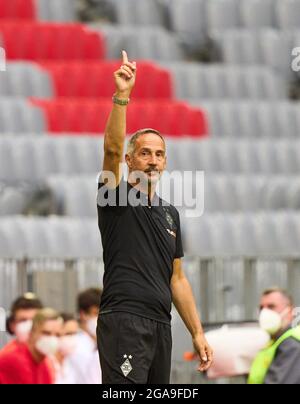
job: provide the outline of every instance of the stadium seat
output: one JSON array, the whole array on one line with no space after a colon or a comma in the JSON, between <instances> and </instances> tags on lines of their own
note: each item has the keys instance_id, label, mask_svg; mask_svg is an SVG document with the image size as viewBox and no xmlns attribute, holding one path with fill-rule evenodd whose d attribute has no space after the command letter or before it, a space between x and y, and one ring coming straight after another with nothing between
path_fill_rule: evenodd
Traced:
<instances>
[{"instance_id":1,"label":"stadium seat","mask_svg":"<svg viewBox=\"0 0 300 404\"><path fill-rule=\"evenodd\" d=\"M20 25L18 22L0 22L0 32L6 51L8 60L77 60L86 59L88 60L103 59L105 52L104 42L100 35L87 29L81 24L30 23Z\"/></svg>"},{"instance_id":2,"label":"stadium seat","mask_svg":"<svg viewBox=\"0 0 300 404\"><path fill-rule=\"evenodd\" d=\"M36 5L37 13L39 21L45 21L66 22L73 22L77 20L76 2L73 0L37 0Z\"/></svg>"},{"instance_id":3,"label":"stadium seat","mask_svg":"<svg viewBox=\"0 0 300 404\"><path fill-rule=\"evenodd\" d=\"M0 19L11 19L28 20L28 21L36 19L36 9L34 0L0 0Z\"/></svg>"},{"instance_id":4,"label":"stadium seat","mask_svg":"<svg viewBox=\"0 0 300 404\"><path fill-rule=\"evenodd\" d=\"M113 80L107 80L108 77L112 77L114 72L120 67L119 62L66 62L54 63L42 63L43 68L52 75L55 84L56 94L57 97L81 97L92 98L111 97L114 92L114 84ZM140 98L151 99L158 98L171 99L173 94L173 87L172 78L170 72L151 63L141 61L139 64L139 79L135 88L133 98Z\"/></svg>"},{"instance_id":5,"label":"stadium seat","mask_svg":"<svg viewBox=\"0 0 300 404\"><path fill-rule=\"evenodd\" d=\"M284 30L288 30L295 29L299 28L300 14L300 1L298 0L283 0L285 1L280 1L276 2L276 6L277 18L278 19L280 28Z\"/></svg>"},{"instance_id":6,"label":"stadium seat","mask_svg":"<svg viewBox=\"0 0 300 404\"><path fill-rule=\"evenodd\" d=\"M107 56L110 59L120 59L120 50L126 49L133 60L144 59L144 60L165 61L174 61L183 60L184 56L178 37L174 34L169 32L165 29L157 27L139 27L137 32L137 28L133 26L116 26L93 24L89 27L104 36L106 40Z\"/></svg>"},{"instance_id":7,"label":"stadium seat","mask_svg":"<svg viewBox=\"0 0 300 404\"><path fill-rule=\"evenodd\" d=\"M254 29L258 29L268 27L274 27L276 23L275 12L275 5L273 0L241 0L241 6L242 24L245 28Z\"/></svg>"},{"instance_id":8,"label":"stadium seat","mask_svg":"<svg viewBox=\"0 0 300 404\"><path fill-rule=\"evenodd\" d=\"M207 119L201 110L192 108L185 103L164 101L147 101L142 103L133 103L128 113L128 120L127 129L129 133L133 133L143 127L152 127L156 128L165 134L180 136L186 135L198 137L208 135ZM44 111L48 124L48 131L54 133L68 132L79 133L83 132L100 134L104 132L108 116L111 110L111 101L100 101L80 100L76 99L70 100L58 99L53 101L33 99L31 101L33 105L40 108Z\"/></svg>"},{"instance_id":9,"label":"stadium seat","mask_svg":"<svg viewBox=\"0 0 300 404\"><path fill-rule=\"evenodd\" d=\"M282 99L287 97L287 91L284 81L281 77L268 68L259 66L246 67L238 66L209 65L210 66L193 63L177 63L169 64L164 65L169 68L174 76L176 97L186 99L196 98L201 99L239 98L244 99Z\"/></svg>"},{"instance_id":10,"label":"stadium seat","mask_svg":"<svg viewBox=\"0 0 300 404\"><path fill-rule=\"evenodd\" d=\"M298 138L300 127L300 122L298 116L299 104L288 101L281 101L277 102L269 101L236 101L226 100L222 101L214 100L199 100L193 104L202 108L206 112L209 122L210 134L219 137L254 138Z\"/></svg>"},{"instance_id":11,"label":"stadium seat","mask_svg":"<svg viewBox=\"0 0 300 404\"><path fill-rule=\"evenodd\" d=\"M241 20L239 12L239 0L208 0L206 4L207 10L206 16L207 20L208 28L209 32L212 32L237 27L241 25Z\"/></svg>"}]
</instances>

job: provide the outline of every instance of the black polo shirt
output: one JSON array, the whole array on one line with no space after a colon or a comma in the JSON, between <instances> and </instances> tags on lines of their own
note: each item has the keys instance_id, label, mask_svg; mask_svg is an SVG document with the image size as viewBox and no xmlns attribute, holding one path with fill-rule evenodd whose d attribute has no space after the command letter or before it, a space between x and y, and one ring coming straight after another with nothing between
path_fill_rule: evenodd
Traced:
<instances>
[{"instance_id":1,"label":"black polo shirt","mask_svg":"<svg viewBox=\"0 0 300 404\"><path fill-rule=\"evenodd\" d=\"M104 183L99 183L97 204L98 208L98 222L102 238L103 250L103 257L105 266L103 295L101 301L101 315L112 312L127 312L165 323L170 324L172 298L170 284L173 272L174 259L183 257L183 252L179 214L176 208L164 201L156 194L151 202L148 201L148 196L138 190L123 179L116 190L108 190Z\"/></svg>"}]
</instances>

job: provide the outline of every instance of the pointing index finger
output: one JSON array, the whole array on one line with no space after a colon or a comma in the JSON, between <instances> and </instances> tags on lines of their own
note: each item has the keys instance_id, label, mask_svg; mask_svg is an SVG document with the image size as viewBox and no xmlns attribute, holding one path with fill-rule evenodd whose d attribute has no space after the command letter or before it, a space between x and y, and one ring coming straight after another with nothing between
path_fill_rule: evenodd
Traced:
<instances>
[{"instance_id":1,"label":"pointing index finger","mask_svg":"<svg viewBox=\"0 0 300 404\"><path fill-rule=\"evenodd\" d=\"M123 63L125 64L129 63L127 52L124 50L122 52L123 59Z\"/></svg>"}]
</instances>

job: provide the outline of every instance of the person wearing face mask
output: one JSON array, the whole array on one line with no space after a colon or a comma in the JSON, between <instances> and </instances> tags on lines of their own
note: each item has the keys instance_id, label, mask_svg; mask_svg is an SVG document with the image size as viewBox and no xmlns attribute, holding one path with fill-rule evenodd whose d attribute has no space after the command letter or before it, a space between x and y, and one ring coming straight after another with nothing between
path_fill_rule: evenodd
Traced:
<instances>
[{"instance_id":1,"label":"person wearing face mask","mask_svg":"<svg viewBox=\"0 0 300 404\"><path fill-rule=\"evenodd\" d=\"M97 323L99 312L99 307L102 293L101 289L95 288L90 288L79 294L77 302L80 329L77 335L77 346L75 352L69 358L70 365L72 366L75 376L76 384L93 384L92 380L94 377L87 377L87 375L91 370L91 363L95 364L94 358L97 358L95 370L95 378L102 374L101 373L99 358L97 352L97 339L96 335Z\"/></svg>"},{"instance_id":2,"label":"person wearing face mask","mask_svg":"<svg viewBox=\"0 0 300 404\"><path fill-rule=\"evenodd\" d=\"M250 384L300 384L300 327L293 328L294 314L294 305L293 300L285 290L278 288L274 288L265 291L261 299L260 308L260 325L263 330L270 334L272 341L265 349L260 352L253 363L248 382Z\"/></svg>"},{"instance_id":3,"label":"person wearing face mask","mask_svg":"<svg viewBox=\"0 0 300 404\"><path fill-rule=\"evenodd\" d=\"M79 326L77 321L73 315L64 313L60 315L63 321L63 327L62 325L61 335L59 339L59 347L54 359L53 358L55 372L56 376L55 384L75 384L76 380L74 372L69 359L70 357L75 351L77 347L77 335L79 330Z\"/></svg>"},{"instance_id":4,"label":"person wearing face mask","mask_svg":"<svg viewBox=\"0 0 300 404\"><path fill-rule=\"evenodd\" d=\"M32 326L32 322L37 312L43 308L42 302L32 293L27 293L22 296L17 298L13 303L11 307L9 319L8 317L7 322L7 330L9 334L16 337L11 341L3 348L1 352L8 351L13 348L20 343L27 342Z\"/></svg>"},{"instance_id":5,"label":"person wearing face mask","mask_svg":"<svg viewBox=\"0 0 300 404\"><path fill-rule=\"evenodd\" d=\"M59 338L61 331L62 321L58 313L51 309L42 309L36 315L33 320L33 325L27 343L20 343L10 350L0 354L0 384L54 384L54 371L49 358L57 353L59 345Z\"/></svg>"}]
</instances>

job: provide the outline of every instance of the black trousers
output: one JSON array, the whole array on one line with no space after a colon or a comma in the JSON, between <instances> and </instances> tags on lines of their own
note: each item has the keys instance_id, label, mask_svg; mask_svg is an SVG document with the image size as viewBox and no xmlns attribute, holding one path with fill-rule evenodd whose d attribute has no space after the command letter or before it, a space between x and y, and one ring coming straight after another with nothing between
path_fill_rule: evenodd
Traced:
<instances>
[{"instance_id":1,"label":"black trousers","mask_svg":"<svg viewBox=\"0 0 300 404\"><path fill-rule=\"evenodd\" d=\"M118 312L100 315L98 322L97 335L100 360L102 371L102 376L103 384L170 384L172 340L171 328L169 325L161 323L138 316L127 313Z\"/></svg>"}]
</instances>

